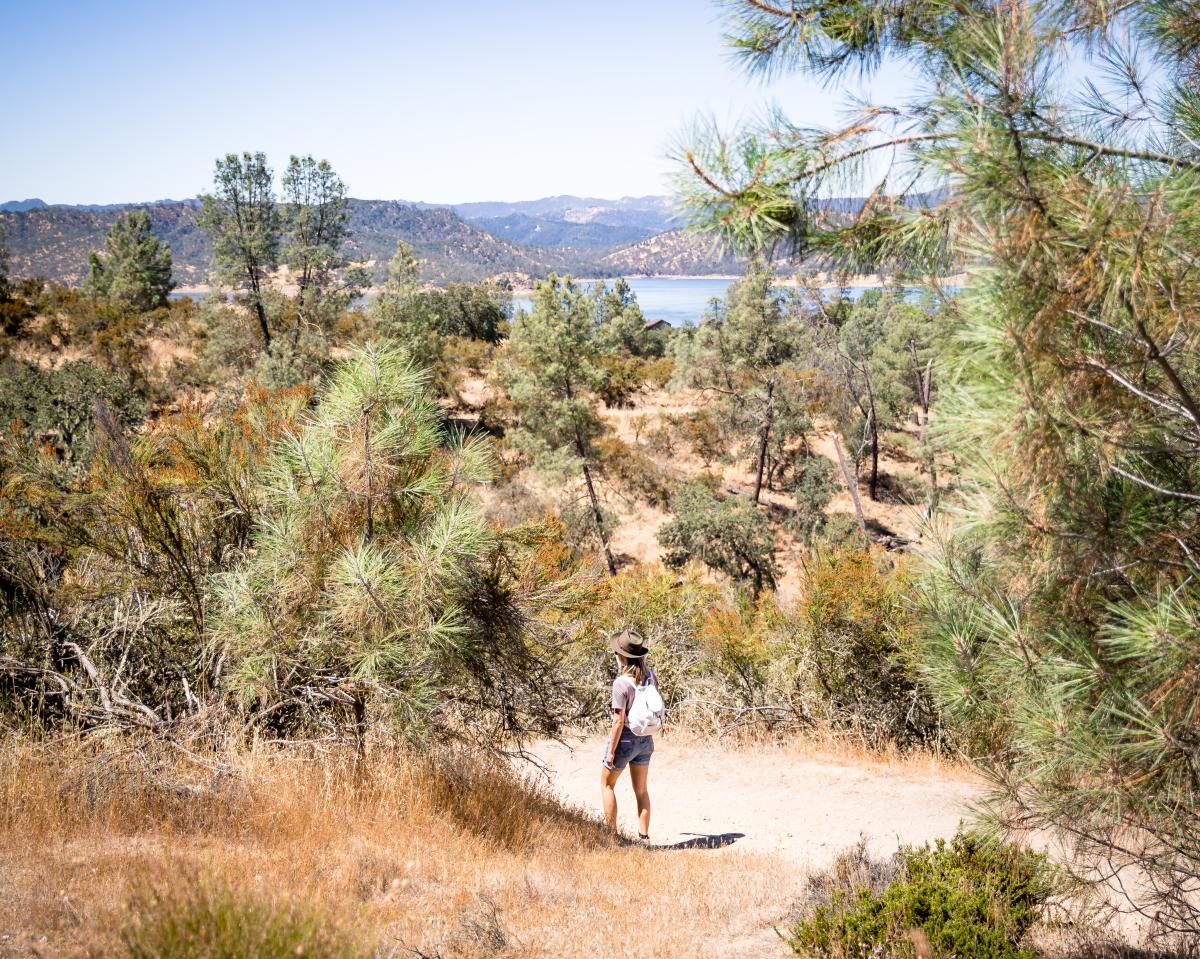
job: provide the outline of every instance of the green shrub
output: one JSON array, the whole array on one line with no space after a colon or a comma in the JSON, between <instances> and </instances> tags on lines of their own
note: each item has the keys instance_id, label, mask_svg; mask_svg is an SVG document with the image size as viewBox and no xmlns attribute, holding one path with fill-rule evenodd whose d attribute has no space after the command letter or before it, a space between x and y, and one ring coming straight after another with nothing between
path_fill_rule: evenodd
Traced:
<instances>
[{"instance_id":1,"label":"green shrub","mask_svg":"<svg viewBox=\"0 0 1200 959\"><path fill-rule=\"evenodd\" d=\"M655 359L643 360L643 375L645 382L660 390L665 389L674 376L675 366L671 358L660 357Z\"/></svg>"},{"instance_id":2,"label":"green shrub","mask_svg":"<svg viewBox=\"0 0 1200 959\"><path fill-rule=\"evenodd\" d=\"M658 538L666 553L663 560L669 567L679 567L693 560L700 561L715 571L727 575L736 583L750 586L756 596L765 588L775 588L778 572L774 557L774 537L766 518L747 498L722 497L701 485L690 484L680 488L671 499L674 517L660 528Z\"/></svg>"},{"instance_id":3,"label":"green shrub","mask_svg":"<svg viewBox=\"0 0 1200 959\"><path fill-rule=\"evenodd\" d=\"M794 494L795 507L789 525L793 533L806 544L811 542L824 530L827 523L826 510L838 487L833 465L824 456L811 455L801 458L797 463L795 469L796 476Z\"/></svg>"},{"instance_id":4,"label":"green shrub","mask_svg":"<svg viewBox=\"0 0 1200 959\"><path fill-rule=\"evenodd\" d=\"M118 377L85 360L68 361L56 369L47 369L19 360L7 359L0 362L0 427L6 429L15 421L37 434L53 439L58 453L67 459L83 459L90 452L97 402L113 412L120 423L135 423L141 420L145 404Z\"/></svg>"},{"instance_id":5,"label":"green shrub","mask_svg":"<svg viewBox=\"0 0 1200 959\"><path fill-rule=\"evenodd\" d=\"M623 408L633 406L633 396L645 383L645 371L643 362L634 357L612 355L601 358L599 366L604 373L597 392L606 408Z\"/></svg>"},{"instance_id":6,"label":"green shrub","mask_svg":"<svg viewBox=\"0 0 1200 959\"><path fill-rule=\"evenodd\" d=\"M942 734L941 720L923 683L919 680L915 663L916 623L908 602L913 583L905 565L894 566L887 557L846 545L819 556L807 566L803 593L796 610L798 625L790 640L787 671L793 678L791 698L798 711L834 727L852 730L870 741L911 743L932 741Z\"/></svg>"},{"instance_id":7,"label":"green shrub","mask_svg":"<svg viewBox=\"0 0 1200 959\"><path fill-rule=\"evenodd\" d=\"M721 423L710 409L701 409L685 415L679 425L679 433L681 438L695 455L700 458L706 468L715 460L723 456L727 451L728 446L726 437Z\"/></svg>"},{"instance_id":8,"label":"green shrub","mask_svg":"<svg viewBox=\"0 0 1200 959\"><path fill-rule=\"evenodd\" d=\"M960 833L951 840L900 851L898 874L882 887L869 880L888 876L889 869L862 869L863 849L859 846L852 868L837 869L834 879L810 881L813 903L791 931L789 942L796 954L834 959L882 955L893 956L971 957L975 959L1034 959L1034 951L1022 947L1022 941L1058 888L1051 865L1043 854L987 841L974 834ZM918 953L917 943L929 945Z\"/></svg>"},{"instance_id":9,"label":"green shrub","mask_svg":"<svg viewBox=\"0 0 1200 959\"><path fill-rule=\"evenodd\" d=\"M292 905L279 905L261 897L210 883L198 883L166 892L147 892L135 906L137 917L123 935L126 954L131 959L293 959L297 956L315 959L365 959L372 954L317 912Z\"/></svg>"},{"instance_id":10,"label":"green shrub","mask_svg":"<svg viewBox=\"0 0 1200 959\"><path fill-rule=\"evenodd\" d=\"M637 449L613 435L607 435L598 439L595 444L597 457L604 472L615 479L630 494L651 505L664 507L668 504L671 494L671 484L661 468Z\"/></svg>"}]
</instances>

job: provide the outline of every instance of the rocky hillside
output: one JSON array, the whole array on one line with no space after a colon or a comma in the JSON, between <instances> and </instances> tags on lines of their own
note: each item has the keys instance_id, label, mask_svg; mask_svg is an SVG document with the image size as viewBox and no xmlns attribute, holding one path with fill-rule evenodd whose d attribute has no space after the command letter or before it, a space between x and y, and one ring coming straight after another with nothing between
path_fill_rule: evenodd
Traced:
<instances>
[{"instance_id":1,"label":"rocky hillside","mask_svg":"<svg viewBox=\"0 0 1200 959\"><path fill-rule=\"evenodd\" d=\"M672 218L666 198L630 198L610 202L590 198L560 197L514 204L463 204L461 209L381 200L351 200L350 251L355 261L385 264L401 239L413 246L426 279L435 282L476 281L503 273L538 278L553 272L595 277L629 274L688 275L740 272L742 263L713 249L708 241L677 230L662 231ZM83 282L89 252L101 249L110 224L126 209L146 208L155 233L172 247L177 282L184 286L204 284L211 268L211 244L195 223L198 201L191 200L97 207L47 205L36 199L0 204L0 222L10 254L10 271L16 276L37 276L71 285Z\"/></svg>"},{"instance_id":2,"label":"rocky hillside","mask_svg":"<svg viewBox=\"0 0 1200 959\"><path fill-rule=\"evenodd\" d=\"M512 203L488 202L457 204L452 208L463 219L497 236L521 243L593 251L605 251L646 239L676 226L673 199L663 196L626 197L616 200L565 195Z\"/></svg>"},{"instance_id":3,"label":"rocky hillside","mask_svg":"<svg viewBox=\"0 0 1200 959\"><path fill-rule=\"evenodd\" d=\"M511 270L542 277L551 271L585 273L593 271L594 258L580 259L567 251L536 248L509 242L465 222L452 211L444 208L419 209L411 205L390 201L351 201L351 254L355 260L387 263L400 239L411 244L421 262L424 276L434 282L473 281ZM123 210L139 207L148 210L154 232L172 246L177 281L182 285L203 284L211 267L211 244L195 222L197 201L182 201L102 209L48 206L0 212L0 222L10 254L10 271L17 276L38 276L75 286L83 280L89 251L101 249L109 226Z\"/></svg>"},{"instance_id":4,"label":"rocky hillside","mask_svg":"<svg viewBox=\"0 0 1200 959\"><path fill-rule=\"evenodd\" d=\"M711 239L676 229L665 232L609 252L599 258L598 264L601 274L634 275L675 275L740 274L745 269L745 260L719 248Z\"/></svg>"}]
</instances>

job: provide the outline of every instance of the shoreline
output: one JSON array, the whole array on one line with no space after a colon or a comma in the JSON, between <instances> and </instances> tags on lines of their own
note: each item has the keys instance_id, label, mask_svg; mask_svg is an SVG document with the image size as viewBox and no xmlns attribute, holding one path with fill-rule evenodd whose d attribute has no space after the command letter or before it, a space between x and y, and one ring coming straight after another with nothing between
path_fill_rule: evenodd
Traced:
<instances>
[{"instance_id":1,"label":"shoreline","mask_svg":"<svg viewBox=\"0 0 1200 959\"><path fill-rule=\"evenodd\" d=\"M610 283L617 279L634 280L691 281L699 280L733 282L742 278L745 274L626 274L619 277L591 278L584 277L574 278L580 284L591 284L599 282ZM861 289L877 289L887 286L876 274L856 274L846 278L844 282L834 279L826 272L820 272L812 276L813 282L805 284L811 288L822 290ZM958 273L947 276L925 279L922 283L930 285L935 284L961 286L965 283L967 273ZM801 287L800 277L794 275L776 278L773 286L795 290ZM514 299L531 299L534 293L534 287L513 287L509 292Z\"/></svg>"},{"instance_id":2,"label":"shoreline","mask_svg":"<svg viewBox=\"0 0 1200 959\"><path fill-rule=\"evenodd\" d=\"M575 277L576 282L583 284L610 283L618 279L635 280L684 281L722 281L735 282L745 274L626 274L619 277ZM828 273L822 272L814 275L809 286L814 289L826 290L874 288L881 288L885 285L876 274L858 274L845 278L845 283L834 279ZM194 299L201 299L213 291L213 286L205 284L187 284L176 287L170 294L171 298L188 297ZM962 286L965 281L966 273L958 273L923 282ZM780 288L797 289L802 285L798 276L777 277L774 285ZM513 299L531 299L534 293L534 287L512 287L508 292ZM364 299L378 294L378 289L373 287L363 292Z\"/></svg>"}]
</instances>

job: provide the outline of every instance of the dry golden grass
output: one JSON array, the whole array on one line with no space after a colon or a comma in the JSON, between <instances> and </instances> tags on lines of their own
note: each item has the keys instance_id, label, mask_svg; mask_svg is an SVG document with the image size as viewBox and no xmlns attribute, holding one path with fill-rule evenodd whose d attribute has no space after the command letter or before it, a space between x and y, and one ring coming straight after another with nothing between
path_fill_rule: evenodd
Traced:
<instances>
[{"instance_id":1,"label":"dry golden grass","mask_svg":"<svg viewBox=\"0 0 1200 959\"><path fill-rule=\"evenodd\" d=\"M419 760L400 753L379 753L360 767L343 757L255 752L219 757L228 774L181 755L110 742L103 747L9 741L0 755L0 950L0 956L95 956L121 954L121 935L149 890L170 892L198 883L236 890L250 898L315 910L383 955L554 957L771 955L783 951L770 926L785 914L800 879L781 860L726 850L649 851L620 845L589 815L559 806L539 785L480 758L459 754Z\"/></svg>"}]
</instances>

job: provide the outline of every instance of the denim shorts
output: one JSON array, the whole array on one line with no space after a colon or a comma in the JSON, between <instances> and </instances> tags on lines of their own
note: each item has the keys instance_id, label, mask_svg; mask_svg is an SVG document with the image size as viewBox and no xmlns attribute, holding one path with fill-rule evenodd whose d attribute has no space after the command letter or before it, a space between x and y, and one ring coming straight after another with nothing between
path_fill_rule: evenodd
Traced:
<instances>
[{"instance_id":1,"label":"denim shorts","mask_svg":"<svg viewBox=\"0 0 1200 959\"><path fill-rule=\"evenodd\" d=\"M625 730L621 734L614 755L613 765L615 770L623 770L627 765L648 766L654 749L654 737L651 735L637 736ZM607 745L603 759L607 760Z\"/></svg>"}]
</instances>

